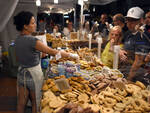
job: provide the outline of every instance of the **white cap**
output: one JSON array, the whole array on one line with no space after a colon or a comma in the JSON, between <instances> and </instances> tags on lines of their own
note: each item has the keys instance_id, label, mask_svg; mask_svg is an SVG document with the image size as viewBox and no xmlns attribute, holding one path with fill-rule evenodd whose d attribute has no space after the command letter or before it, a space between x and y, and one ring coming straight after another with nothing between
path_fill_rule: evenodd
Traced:
<instances>
[{"instance_id":1,"label":"white cap","mask_svg":"<svg viewBox=\"0 0 150 113\"><path fill-rule=\"evenodd\" d=\"M143 17L144 16L144 12L141 8L137 7L133 7L129 9L127 13L127 17L126 15L127 19L129 17L130 18L139 19Z\"/></svg>"}]
</instances>

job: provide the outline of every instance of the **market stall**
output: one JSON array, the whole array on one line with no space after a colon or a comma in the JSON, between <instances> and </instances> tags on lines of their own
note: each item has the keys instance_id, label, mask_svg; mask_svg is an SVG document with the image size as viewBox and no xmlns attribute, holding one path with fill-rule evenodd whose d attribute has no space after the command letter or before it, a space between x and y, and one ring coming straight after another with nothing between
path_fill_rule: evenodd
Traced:
<instances>
[{"instance_id":1,"label":"market stall","mask_svg":"<svg viewBox=\"0 0 150 113\"><path fill-rule=\"evenodd\" d=\"M106 113L148 113L150 110L149 98L150 94L149 90L142 82L138 81L135 83L130 83L125 79L123 74L117 69L111 69L103 65L101 61L97 56L97 50L95 53L95 49L83 48L74 50L70 49L65 50L74 53L78 53L80 60L65 59L61 59L57 60L55 58L50 61L50 66L47 72L47 76L44 84L42 89L43 91L43 95L41 101L41 113L56 113L60 111L63 107L69 103L77 105L84 109L90 107L93 111L97 112ZM72 42L76 44L76 41Z\"/></svg>"},{"instance_id":2,"label":"market stall","mask_svg":"<svg viewBox=\"0 0 150 113\"><path fill-rule=\"evenodd\" d=\"M54 37L47 33L47 41L50 46L57 49L62 50L62 49L69 52L78 54L81 58L77 60L69 59L61 59L51 58L49 67L47 69L45 79L42 90L43 90L43 94L41 100L41 113L56 113L62 108L69 103L76 104L82 108L86 108L90 107L93 111L97 112L108 113L123 113L121 112L130 113L146 113L150 112L150 102L149 98L150 96L149 85L148 87L138 80L134 83L130 83L126 80L124 76L118 69L118 54L119 48L116 47L115 52L114 62L113 69L108 68L102 63L100 58L102 49L101 48L102 40L97 38L99 40L92 40L91 34L84 36L84 34L82 26L84 22L83 7L83 0L82 0L81 7L81 12L80 19L81 31L77 32L72 32L70 35L71 39L68 41L66 37L58 38ZM11 2L8 4L4 2L1 6L4 4L8 6L12 6L8 9L2 10L1 9L2 15L7 11L7 15L0 17L1 23L0 32L2 45L4 50L7 50L10 41L16 38L16 32L12 23L12 15L14 15L21 10L31 10L37 15L36 13L38 9L42 12L45 6L50 9L58 9L64 5L64 10L68 6L69 9L74 8L77 1L71 0L62 0L59 5L54 4L50 6L47 4L48 0L46 1L43 0L41 9L39 8L35 7L35 1L31 1L25 2L25 0L15 0L14 4L12 5ZM104 5L117 0L101 0L101 4L98 0L89 0L89 3ZM53 1L49 0L49 3L53 3ZM74 16L74 18L74 24L76 21ZM10 31L9 33L6 31ZM9 28L9 30L6 29Z\"/></svg>"}]
</instances>

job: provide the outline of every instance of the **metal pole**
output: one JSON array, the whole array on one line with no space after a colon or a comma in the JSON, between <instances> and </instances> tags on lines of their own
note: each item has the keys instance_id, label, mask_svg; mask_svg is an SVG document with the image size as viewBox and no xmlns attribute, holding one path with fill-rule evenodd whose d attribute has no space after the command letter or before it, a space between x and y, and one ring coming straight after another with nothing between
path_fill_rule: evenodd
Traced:
<instances>
[{"instance_id":1,"label":"metal pole","mask_svg":"<svg viewBox=\"0 0 150 113\"><path fill-rule=\"evenodd\" d=\"M77 32L76 20L76 6L75 4L74 13L74 27Z\"/></svg>"},{"instance_id":2,"label":"metal pole","mask_svg":"<svg viewBox=\"0 0 150 113\"><path fill-rule=\"evenodd\" d=\"M82 0L81 6L81 10L80 21L80 26L81 24L80 28L82 32L83 26L83 9L84 1Z\"/></svg>"}]
</instances>

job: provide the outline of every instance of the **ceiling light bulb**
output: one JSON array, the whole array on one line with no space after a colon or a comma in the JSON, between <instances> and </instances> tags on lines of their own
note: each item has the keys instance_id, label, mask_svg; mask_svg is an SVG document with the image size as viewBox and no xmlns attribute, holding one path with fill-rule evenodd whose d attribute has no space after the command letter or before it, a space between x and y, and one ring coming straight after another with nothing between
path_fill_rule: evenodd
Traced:
<instances>
[{"instance_id":1,"label":"ceiling light bulb","mask_svg":"<svg viewBox=\"0 0 150 113\"><path fill-rule=\"evenodd\" d=\"M95 12L95 7L93 7L93 12Z\"/></svg>"},{"instance_id":2,"label":"ceiling light bulb","mask_svg":"<svg viewBox=\"0 0 150 113\"><path fill-rule=\"evenodd\" d=\"M58 0L54 0L54 4L58 4Z\"/></svg>"},{"instance_id":3,"label":"ceiling light bulb","mask_svg":"<svg viewBox=\"0 0 150 113\"><path fill-rule=\"evenodd\" d=\"M86 2L89 0L84 0Z\"/></svg>"},{"instance_id":4,"label":"ceiling light bulb","mask_svg":"<svg viewBox=\"0 0 150 113\"><path fill-rule=\"evenodd\" d=\"M36 0L36 6L41 6L41 1L40 0Z\"/></svg>"},{"instance_id":5,"label":"ceiling light bulb","mask_svg":"<svg viewBox=\"0 0 150 113\"><path fill-rule=\"evenodd\" d=\"M83 5L83 0L78 0L78 4L81 5Z\"/></svg>"}]
</instances>

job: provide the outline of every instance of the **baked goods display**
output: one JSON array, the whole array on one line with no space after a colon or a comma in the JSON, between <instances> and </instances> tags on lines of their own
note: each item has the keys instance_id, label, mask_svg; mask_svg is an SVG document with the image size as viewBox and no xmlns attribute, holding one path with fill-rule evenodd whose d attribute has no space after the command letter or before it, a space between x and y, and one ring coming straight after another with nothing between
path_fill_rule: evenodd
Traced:
<instances>
[{"instance_id":1,"label":"baked goods display","mask_svg":"<svg viewBox=\"0 0 150 113\"><path fill-rule=\"evenodd\" d=\"M116 87L111 86L111 85L102 90L101 91L94 94L91 93L91 89L89 86L90 82L82 77L71 77L67 79L70 85L70 90L64 91L59 91L55 84L55 79L65 78L65 76L58 76L60 77L55 77L52 79L48 79L46 80L44 85L43 86L43 97L41 101L42 113L43 113L47 110L51 113L55 113L68 103L74 103L83 108L87 108L89 107L95 112L99 111L102 113L146 113L150 111L150 105L147 101L147 99L150 95L150 91L145 89L144 84L138 81L136 84L125 84L125 88L124 89L120 89Z\"/></svg>"},{"instance_id":2,"label":"baked goods display","mask_svg":"<svg viewBox=\"0 0 150 113\"><path fill-rule=\"evenodd\" d=\"M62 47L66 47L67 45L65 40L60 38L55 38L51 35L50 34L46 34L46 36L47 42L51 42L52 44L52 48Z\"/></svg>"},{"instance_id":3,"label":"baked goods display","mask_svg":"<svg viewBox=\"0 0 150 113\"><path fill-rule=\"evenodd\" d=\"M77 39L77 32L71 32L70 34L70 38L73 39Z\"/></svg>"},{"instance_id":4,"label":"baked goods display","mask_svg":"<svg viewBox=\"0 0 150 113\"><path fill-rule=\"evenodd\" d=\"M50 69L49 73L50 77L60 76L61 75L65 75L67 78L73 76L81 76L87 79L89 79L94 75L99 72L100 72L103 66L103 65L100 59L99 60L96 56L94 57L93 57L95 50L95 49L90 50L86 48L82 49L81 49L77 51L76 52L70 49L66 50L67 52L74 53L81 53L79 54L78 54L80 58L80 60L77 60L69 58L62 58L58 60L55 59L55 58L50 61L51 66Z\"/></svg>"},{"instance_id":5,"label":"baked goods display","mask_svg":"<svg viewBox=\"0 0 150 113\"><path fill-rule=\"evenodd\" d=\"M61 59L57 60L53 59L49 62L51 62L50 72L48 78L43 85L42 89L43 91L43 95L41 101L41 113L60 113L61 110L70 103L70 104L75 105L82 108L82 109L86 109L90 107L93 112L108 113L146 113L150 112L150 105L148 102L148 100L150 96L150 91L146 89L146 87L142 82L138 81L135 83L128 83L121 72L119 70L115 69L111 69L103 65L100 59L97 59L97 58L94 53L96 49L89 50L88 48L84 48L77 51L74 51L70 49L65 51L67 51L73 53L78 53L80 57L80 60L78 61L69 58L67 59ZM62 79L62 78L66 80L69 85L69 89L65 90L60 90L57 85L55 81Z\"/></svg>"},{"instance_id":6,"label":"baked goods display","mask_svg":"<svg viewBox=\"0 0 150 113\"><path fill-rule=\"evenodd\" d=\"M68 44L70 48L74 49L78 49L78 47L80 47L84 48L89 46L89 40L81 40L73 39L75 40L70 40L66 41ZM91 47L92 45L92 48L97 48L98 44L95 40L92 40L91 44L92 43Z\"/></svg>"}]
</instances>

